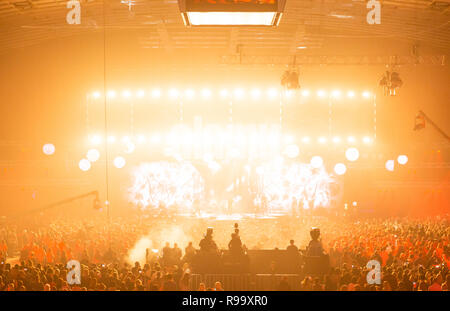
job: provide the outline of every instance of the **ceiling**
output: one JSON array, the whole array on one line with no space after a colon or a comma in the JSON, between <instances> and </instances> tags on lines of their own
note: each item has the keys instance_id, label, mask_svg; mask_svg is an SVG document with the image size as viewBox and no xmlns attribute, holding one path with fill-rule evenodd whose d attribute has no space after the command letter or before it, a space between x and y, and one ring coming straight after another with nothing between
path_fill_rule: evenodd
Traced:
<instances>
[{"instance_id":1,"label":"ceiling","mask_svg":"<svg viewBox=\"0 0 450 311\"><path fill-rule=\"evenodd\" d=\"M225 55L235 55L241 45L249 54L293 55L318 51L322 54L334 54L330 43L342 40L346 42L366 42L363 40L392 40L406 44L425 46L447 54L450 50L450 0L404 0L382 1L381 18L381 25L369 25L366 21L367 10L365 1L357 0L325 0L321 1L303 0L288 0L279 28L235 27L186 28L183 23L176 0L109 0L105 2L96 0L81 0L81 25L67 25L66 20L67 9L65 0L0 0L0 53L4 54L20 48L47 43L58 38L97 33L101 33L106 23L106 30L126 33L140 48L161 49L171 52L186 49L214 49Z\"/></svg>"}]
</instances>

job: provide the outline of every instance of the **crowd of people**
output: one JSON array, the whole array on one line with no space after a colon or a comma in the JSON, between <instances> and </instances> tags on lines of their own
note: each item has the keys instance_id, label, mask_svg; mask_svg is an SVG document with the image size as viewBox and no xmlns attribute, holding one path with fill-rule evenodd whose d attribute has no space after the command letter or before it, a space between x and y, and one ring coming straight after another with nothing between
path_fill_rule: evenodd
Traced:
<instances>
[{"instance_id":1,"label":"crowd of people","mask_svg":"<svg viewBox=\"0 0 450 311\"><path fill-rule=\"evenodd\" d=\"M101 219L82 220L41 218L19 222L6 222L0 226L0 291L38 291L127 290L131 291L188 290L227 290L227 284L219 282L214 284L196 283L192 281L194 273L192 263L194 257L203 250L219 252L227 248L232 254L241 255L252 249L286 249L293 253L305 250L314 256L326 255L329 262L329 269L324 274L310 274L299 271L300 280L297 288L283 278L271 290L322 290L345 291L373 290L386 291L435 291L448 290L450 285L450 235L449 216L425 219L343 219L339 221L323 217L295 218L241 221L239 227L228 222L209 222L205 220L165 220L150 218L115 219L108 221ZM380 262L380 282L368 282L367 277L372 268L366 265L371 259ZM80 284L73 283L67 276L76 271L68 263L72 258L80 263ZM310 236L310 227L320 227L320 239ZM214 240L211 231L204 232L210 226L214 227ZM150 243L142 244L143 238L149 239Z\"/></svg>"}]
</instances>

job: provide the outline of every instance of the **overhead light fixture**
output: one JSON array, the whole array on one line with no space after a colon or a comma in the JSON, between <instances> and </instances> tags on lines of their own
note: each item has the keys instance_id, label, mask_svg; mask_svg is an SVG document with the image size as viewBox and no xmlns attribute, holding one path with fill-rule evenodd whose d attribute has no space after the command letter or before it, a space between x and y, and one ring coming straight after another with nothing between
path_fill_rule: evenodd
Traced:
<instances>
[{"instance_id":1,"label":"overhead light fixture","mask_svg":"<svg viewBox=\"0 0 450 311\"><path fill-rule=\"evenodd\" d=\"M183 21L186 26L272 26L278 26L283 12L286 0L222 0L218 1L204 0L179 0L179 6Z\"/></svg>"}]
</instances>

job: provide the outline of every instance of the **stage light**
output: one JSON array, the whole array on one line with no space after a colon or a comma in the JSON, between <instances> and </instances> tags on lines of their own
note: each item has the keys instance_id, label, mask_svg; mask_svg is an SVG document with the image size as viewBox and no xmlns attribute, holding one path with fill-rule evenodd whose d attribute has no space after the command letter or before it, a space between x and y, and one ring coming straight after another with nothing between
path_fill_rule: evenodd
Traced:
<instances>
[{"instance_id":1,"label":"stage light","mask_svg":"<svg viewBox=\"0 0 450 311\"><path fill-rule=\"evenodd\" d=\"M334 143L340 143L341 142L341 138L337 136L335 136L335 138L334 136L332 140L333 142Z\"/></svg>"},{"instance_id":2,"label":"stage light","mask_svg":"<svg viewBox=\"0 0 450 311\"><path fill-rule=\"evenodd\" d=\"M348 160L353 162L357 160L359 157L359 152L356 148L352 147L347 149L345 155L347 159Z\"/></svg>"},{"instance_id":3,"label":"stage light","mask_svg":"<svg viewBox=\"0 0 450 311\"><path fill-rule=\"evenodd\" d=\"M352 204L355 208L357 206L357 202L355 201L353 201Z\"/></svg>"},{"instance_id":4,"label":"stage light","mask_svg":"<svg viewBox=\"0 0 450 311\"><path fill-rule=\"evenodd\" d=\"M185 94L186 98L191 99L194 97L195 93L195 91L191 89L189 89L185 91Z\"/></svg>"},{"instance_id":5,"label":"stage light","mask_svg":"<svg viewBox=\"0 0 450 311\"><path fill-rule=\"evenodd\" d=\"M399 155L397 159L398 163L402 165L405 165L408 161L408 157L405 155Z\"/></svg>"},{"instance_id":6,"label":"stage light","mask_svg":"<svg viewBox=\"0 0 450 311\"><path fill-rule=\"evenodd\" d=\"M189 12L184 16L188 16L184 19L188 20L190 25L195 26L257 26L261 25L266 26L271 26L276 19L278 13L272 12L257 12L259 13L251 12Z\"/></svg>"},{"instance_id":7,"label":"stage light","mask_svg":"<svg viewBox=\"0 0 450 311\"><path fill-rule=\"evenodd\" d=\"M50 155L54 154L55 150L55 146L53 144L49 143L43 145L43 153L46 155Z\"/></svg>"},{"instance_id":8,"label":"stage light","mask_svg":"<svg viewBox=\"0 0 450 311\"><path fill-rule=\"evenodd\" d=\"M93 135L90 139L91 144L95 145L99 145L100 144L102 140L100 135Z\"/></svg>"},{"instance_id":9,"label":"stage light","mask_svg":"<svg viewBox=\"0 0 450 311\"><path fill-rule=\"evenodd\" d=\"M348 90L347 95L349 98L353 98L355 96L355 92L353 91L349 91Z\"/></svg>"},{"instance_id":10,"label":"stage light","mask_svg":"<svg viewBox=\"0 0 450 311\"><path fill-rule=\"evenodd\" d=\"M151 140L152 143L158 143L162 140L161 139L160 135L156 134L152 135L150 140Z\"/></svg>"},{"instance_id":11,"label":"stage light","mask_svg":"<svg viewBox=\"0 0 450 311\"><path fill-rule=\"evenodd\" d=\"M126 144L127 143L131 141L129 137L130 136L123 136L122 138L122 142Z\"/></svg>"},{"instance_id":12,"label":"stage light","mask_svg":"<svg viewBox=\"0 0 450 311\"><path fill-rule=\"evenodd\" d=\"M326 138L322 136L323 137L319 137L318 140L318 141L320 144L324 144L328 141L327 140Z\"/></svg>"},{"instance_id":13,"label":"stage light","mask_svg":"<svg viewBox=\"0 0 450 311\"><path fill-rule=\"evenodd\" d=\"M146 142L146 137L143 135L139 135L137 138L138 143L139 143L141 144Z\"/></svg>"},{"instance_id":14,"label":"stage light","mask_svg":"<svg viewBox=\"0 0 450 311\"><path fill-rule=\"evenodd\" d=\"M331 94L333 98L339 98L341 94L342 93L338 90L333 90Z\"/></svg>"},{"instance_id":15,"label":"stage light","mask_svg":"<svg viewBox=\"0 0 450 311\"><path fill-rule=\"evenodd\" d=\"M385 164L385 168L389 171L394 171L394 166L395 164L394 160L387 160Z\"/></svg>"},{"instance_id":16,"label":"stage light","mask_svg":"<svg viewBox=\"0 0 450 311\"><path fill-rule=\"evenodd\" d=\"M355 143L356 141L355 137L353 136L349 136L347 139L348 142L351 143Z\"/></svg>"},{"instance_id":17,"label":"stage light","mask_svg":"<svg viewBox=\"0 0 450 311\"><path fill-rule=\"evenodd\" d=\"M154 98L160 98L161 96L161 91L158 89L154 89L153 91L152 89L151 96Z\"/></svg>"},{"instance_id":18,"label":"stage light","mask_svg":"<svg viewBox=\"0 0 450 311\"><path fill-rule=\"evenodd\" d=\"M289 144L293 143L295 139L294 138L292 135L285 135L284 138L284 143Z\"/></svg>"},{"instance_id":19,"label":"stage light","mask_svg":"<svg viewBox=\"0 0 450 311\"><path fill-rule=\"evenodd\" d=\"M126 163L126 161L123 157L119 156L115 158L114 157L113 163L116 168L120 168L119 169L124 167Z\"/></svg>"},{"instance_id":20,"label":"stage light","mask_svg":"<svg viewBox=\"0 0 450 311\"><path fill-rule=\"evenodd\" d=\"M179 95L179 93L177 89L172 88L172 89L169 90L169 97L173 99L177 98Z\"/></svg>"},{"instance_id":21,"label":"stage light","mask_svg":"<svg viewBox=\"0 0 450 311\"><path fill-rule=\"evenodd\" d=\"M322 98L326 96L326 92L324 90L320 90L318 91L317 92L317 96Z\"/></svg>"},{"instance_id":22,"label":"stage light","mask_svg":"<svg viewBox=\"0 0 450 311\"><path fill-rule=\"evenodd\" d=\"M373 141L372 140L370 137L366 136L364 138L363 136L363 141L365 144L369 144Z\"/></svg>"},{"instance_id":23,"label":"stage light","mask_svg":"<svg viewBox=\"0 0 450 311\"><path fill-rule=\"evenodd\" d=\"M369 93L371 92L365 91L362 93L362 96L365 98L369 98L371 94Z\"/></svg>"},{"instance_id":24,"label":"stage light","mask_svg":"<svg viewBox=\"0 0 450 311\"><path fill-rule=\"evenodd\" d=\"M237 98L242 98L244 95L244 90L240 88L238 88L234 90L234 96Z\"/></svg>"},{"instance_id":25,"label":"stage light","mask_svg":"<svg viewBox=\"0 0 450 311\"><path fill-rule=\"evenodd\" d=\"M126 90L122 92L122 96L125 98L127 98L131 97L131 92L128 90Z\"/></svg>"},{"instance_id":26,"label":"stage light","mask_svg":"<svg viewBox=\"0 0 450 311\"><path fill-rule=\"evenodd\" d=\"M83 171L87 171L91 168L91 164L89 160L85 159L81 159L79 162L79 168Z\"/></svg>"},{"instance_id":27,"label":"stage light","mask_svg":"<svg viewBox=\"0 0 450 311\"><path fill-rule=\"evenodd\" d=\"M111 135L112 136L108 136L107 141L109 143L115 143L116 141L116 137Z\"/></svg>"},{"instance_id":28,"label":"stage light","mask_svg":"<svg viewBox=\"0 0 450 311\"><path fill-rule=\"evenodd\" d=\"M211 90L207 89L203 89L201 92L202 97L204 98L208 98L210 97L212 93Z\"/></svg>"},{"instance_id":29,"label":"stage light","mask_svg":"<svg viewBox=\"0 0 450 311\"><path fill-rule=\"evenodd\" d=\"M296 158L299 154L299 147L297 145L293 144L286 146L285 152L286 156L290 158Z\"/></svg>"},{"instance_id":30,"label":"stage light","mask_svg":"<svg viewBox=\"0 0 450 311\"><path fill-rule=\"evenodd\" d=\"M145 95L145 91L143 90L138 90L136 94L138 98L143 98Z\"/></svg>"},{"instance_id":31,"label":"stage light","mask_svg":"<svg viewBox=\"0 0 450 311\"><path fill-rule=\"evenodd\" d=\"M228 90L224 89L223 88L220 92L220 96L223 98L229 97L228 96Z\"/></svg>"},{"instance_id":32,"label":"stage light","mask_svg":"<svg viewBox=\"0 0 450 311\"><path fill-rule=\"evenodd\" d=\"M277 89L273 88L271 88L268 90L268 94L271 99L275 98L278 94L278 93Z\"/></svg>"},{"instance_id":33,"label":"stage light","mask_svg":"<svg viewBox=\"0 0 450 311\"><path fill-rule=\"evenodd\" d=\"M319 156L313 156L310 161L310 163L312 167L318 169L316 168L320 168L323 164L323 159Z\"/></svg>"},{"instance_id":34,"label":"stage light","mask_svg":"<svg viewBox=\"0 0 450 311\"><path fill-rule=\"evenodd\" d=\"M301 93L302 96L304 97L308 97L310 95L310 91L308 90L303 90Z\"/></svg>"},{"instance_id":35,"label":"stage light","mask_svg":"<svg viewBox=\"0 0 450 311\"><path fill-rule=\"evenodd\" d=\"M346 164L341 163L337 163L334 167L334 170L337 175L341 175L345 174L347 169L345 165Z\"/></svg>"},{"instance_id":36,"label":"stage light","mask_svg":"<svg viewBox=\"0 0 450 311\"><path fill-rule=\"evenodd\" d=\"M96 99L100 97L100 92L96 91L95 92L94 91L92 95L94 99L95 97Z\"/></svg>"},{"instance_id":37,"label":"stage light","mask_svg":"<svg viewBox=\"0 0 450 311\"><path fill-rule=\"evenodd\" d=\"M115 98L116 96L116 92L113 90L109 90L107 93L107 97L110 98Z\"/></svg>"},{"instance_id":38,"label":"stage light","mask_svg":"<svg viewBox=\"0 0 450 311\"><path fill-rule=\"evenodd\" d=\"M251 92L251 97L254 99L256 99L260 98L261 92L259 89L253 89Z\"/></svg>"},{"instance_id":39,"label":"stage light","mask_svg":"<svg viewBox=\"0 0 450 311\"><path fill-rule=\"evenodd\" d=\"M90 162L94 162L98 160L100 156L100 154L98 150L96 149L91 149L89 150L88 151L86 156L87 158Z\"/></svg>"},{"instance_id":40,"label":"stage light","mask_svg":"<svg viewBox=\"0 0 450 311\"><path fill-rule=\"evenodd\" d=\"M133 142L130 141L126 143L126 146L125 153L130 154L134 152L135 148L135 146Z\"/></svg>"},{"instance_id":41,"label":"stage light","mask_svg":"<svg viewBox=\"0 0 450 311\"><path fill-rule=\"evenodd\" d=\"M310 141L310 137L306 136L302 138L302 142L305 143L309 143Z\"/></svg>"}]
</instances>

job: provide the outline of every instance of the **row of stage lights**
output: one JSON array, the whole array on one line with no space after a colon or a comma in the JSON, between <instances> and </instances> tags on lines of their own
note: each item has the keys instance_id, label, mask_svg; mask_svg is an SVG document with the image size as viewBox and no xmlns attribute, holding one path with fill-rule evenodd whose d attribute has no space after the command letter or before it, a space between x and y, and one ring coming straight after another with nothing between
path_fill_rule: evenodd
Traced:
<instances>
[{"instance_id":1,"label":"row of stage lights","mask_svg":"<svg viewBox=\"0 0 450 311\"><path fill-rule=\"evenodd\" d=\"M345 138L338 136L328 137L324 136L320 136L315 139L308 136L304 136L300 138L299 142L306 144L313 143L314 141L320 144L325 144L329 143L338 144L345 142L349 144L355 144L361 142L364 144L369 145L373 142L373 138L369 136L364 136L358 139L354 136L349 136ZM148 136L142 135L137 135L134 140L128 136L123 136L120 141L125 144L133 144L133 146L135 142L142 144L150 142L155 144L160 143L163 141L162 135L158 134L154 134L147 137ZM89 143L94 146L101 145L104 139L101 135L91 135L89 138ZM292 136L288 135L283 138L283 142L287 144L295 143L296 139ZM109 135L107 139L108 144L113 144L119 141L117 137L113 135Z\"/></svg>"},{"instance_id":2,"label":"row of stage lights","mask_svg":"<svg viewBox=\"0 0 450 311\"><path fill-rule=\"evenodd\" d=\"M81 159L79 162L79 168L83 171L89 171L91 167L91 163L96 162L100 157L100 152L96 149L89 149L86 154L86 158ZM355 147L351 147L346 150L345 154L345 158L350 162L354 162L358 160L360 156L359 150ZM318 169L322 167L324 164L323 158L319 156L313 156L310 161L310 165L314 168ZM334 172L338 175L343 175L347 172L347 167L344 163L340 162L333 167ZM119 169L123 168L126 164L126 159L121 156L116 156L113 160L113 165ZM52 144L45 144L43 147L43 151L45 155L50 155L54 154L55 150L55 146ZM395 165L395 161L392 159L388 159L385 164L385 168L389 171L394 171ZM401 154L403 155L398 155L397 160L398 164L402 165L406 165L408 161L408 156ZM215 162L210 159L206 159L205 157L204 161L211 162ZM213 170L217 170L216 166Z\"/></svg>"},{"instance_id":3,"label":"row of stage lights","mask_svg":"<svg viewBox=\"0 0 450 311\"><path fill-rule=\"evenodd\" d=\"M359 95L365 99L369 99L373 96L370 91L357 92L350 90L345 92L337 89L329 91L322 89L320 89L314 92L306 89L297 91L291 90L285 91L281 91L275 88L270 88L265 91L257 88L246 91L244 88L237 88L233 90L223 89L217 92L220 98L227 99L242 99L250 97L255 100L260 99L266 96L271 99L276 99L277 97L284 96L287 98L293 97L294 95L298 94L305 98L315 95L319 98L332 98L336 99L345 98L351 99L355 98ZM136 98L141 99L148 97L155 99L162 98L165 94L171 99L186 99L188 100L198 98L197 94L200 94L200 98L209 99L215 94L211 89L205 88L198 91L193 89L181 90L175 88L171 88L164 92L160 89L154 89L149 92L143 90L139 90L135 92L128 90L123 90L121 93L114 90L108 90L105 96L109 99L121 98L126 99ZM89 95L96 99L100 99L102 96L102 92L96 91Z\"/></svg>"}]
</instances>

